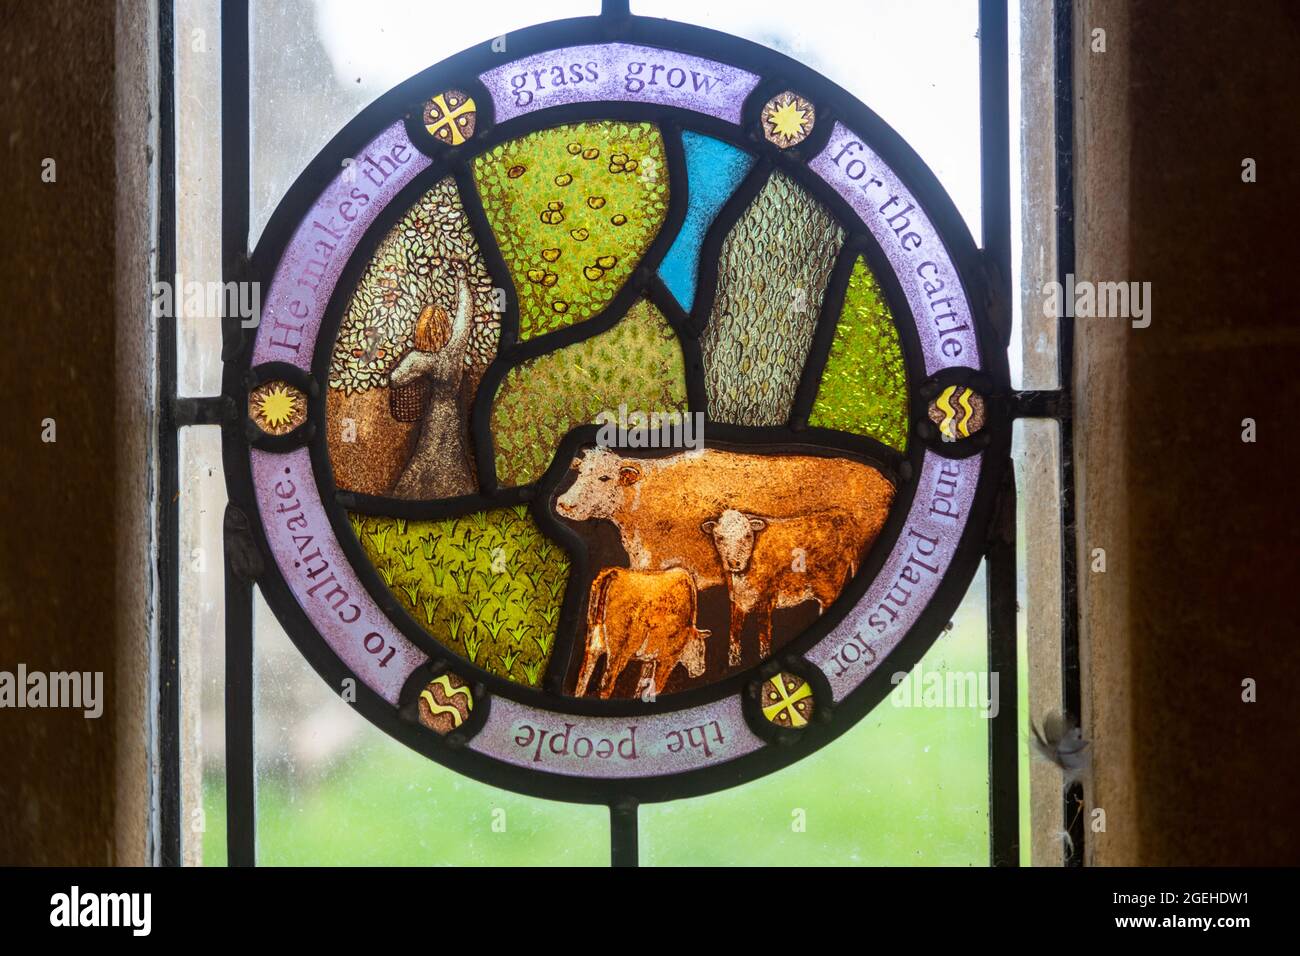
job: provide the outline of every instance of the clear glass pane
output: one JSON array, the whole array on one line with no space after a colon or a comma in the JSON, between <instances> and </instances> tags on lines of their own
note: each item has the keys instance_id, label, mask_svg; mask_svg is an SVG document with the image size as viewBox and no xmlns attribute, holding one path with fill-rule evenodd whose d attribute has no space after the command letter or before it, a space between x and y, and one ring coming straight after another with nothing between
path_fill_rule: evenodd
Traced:
<instances>
[{"instance_id":1,"label":"clear glass pane","mask_svg":"<svg viewBox=\"0 0 1300 956\"><path fill-rule=\"evenodd\" d=\"M1019 705L1021 746L1021 863L1059 867L1063 858L1060 838L1062 781L1060 772L1052 763L1030 756L1031 721L1040 725L1048 714L1062 711L1061 628L1060 424L1049 419L1021 419L1014 422L1012 453L1017 485L1017 569Z\"/></svg>"},{"instance_id":2,"label":"clear glass pane","mask_svg":"<svg viewBox=\"0 0 1300 956\"><path fill-rule=\"evenodd\" d=\"M184 864L224 863L225 802L214 798L213 784L219 785L224 773L224 594L222 528L227 498L222 469L220 428L216 426L192 426L178 432L180 650L182 814L181 835Z\"/></svg>"},{"instance_id":3,"label":"clear glass pane","mask_svg":"<svg viewBox=\"0 0 1300 956\"><path fill-rule=\"evenodd\" d=\"M1010 3L1010 146L1012 226L1013 325L1009 354L1012 384L1014 388L1051 390L1059 387L1057 351L1057 318L1044 316L1044 285L1057 279L1055 109L1053 27L1053 5L1031 0Z\"/></svg>"},{"instance_id":4,"label":"clear glass pane","mask_svg":"<svg viewBox=\"0 0 1300 956\"><path fill-rule=\"evenodd\" d=\"M219 298L208 293L221 284L221 129L220 0L188 0L175 4L175 182L176 274L172 292L177 325L177 392L185 397L218 395L221 387L221 336Z\"/></svg>"},{"instance_id":5,"label":"clear glass pane","mask_svg":"<svg viewBox=\"0 0 1300 956\"><path fill-rule=\"evenodd\" d=\"M937 0L921 5L912 0L874 0L869 4L846 4L841 0L803 0L796 6L747 0L632 0L633 13L687 22L740 36L790 56L845 88L889 123L921 156L949 193L976 239L981 235L981 194L979 126L978 4L969 0Z\"/></svg>"},{"instance_id":6,"label":"clear glass pane","mask_svg":"<svg viewBox=\"0 0 1300 956\"><path fill-rule=\"evenodd\" d=\"M258 591L254 608L257 794L257 860L262 865L486 865L605 866L610 861L608 808L540 800L491 787L442 767L387 736L337 696L301 657Z\"/></svg>"},{"instance_id":7,"label":"clear glass pane","mask_svg":"<svg viewBox=\"0 0 1300 956\"><path fill-rule=\"evenodd\" d=\"M987 722L980 689L993 690L987 667L986 578L982 564L951 624L922 659L909 678L845 735L799 763L748 785L703 797L640 808L642 865L736 865L784 867L806 865L989 865ZM976 694L946 692L951 674L953 684L977 688ZM926 690L938 684L944 692L933 694Z\"/></svg>"},{"instance_id":8,"label":"clear glass pane","mask_svg":"<svg viewBox=\"0 0 1300 956\"><path fill-rule=\"evenodd\" d=\"M276 205L306 165L360 109L411 75L471 46L504 35L509 50L509 31L547 20L598 14L599 0L557 0L544 7L516 0L464 5L451 11L445 4L407 0L255 0L250 13L252 77L251 92L252 207L250 213L250 246L255 244Z\"/></svg>"}]
</instances>

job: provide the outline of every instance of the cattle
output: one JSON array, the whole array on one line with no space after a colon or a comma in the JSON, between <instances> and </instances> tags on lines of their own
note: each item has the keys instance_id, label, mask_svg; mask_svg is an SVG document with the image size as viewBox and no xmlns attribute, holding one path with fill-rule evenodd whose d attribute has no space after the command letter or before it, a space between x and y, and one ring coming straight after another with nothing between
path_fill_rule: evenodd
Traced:
<instances>
[{"instance_id":1,"label":"cattle","mask_svg":"<svg viewBox=\"0 0 1300 956\"><path fill-rule=\"evenodd\" d=\"M716 519L703 522L700 528L710 539L727 573L731 613L728 652L729 665L739 665L741 657L741 635L745 621L753 611L758 613L760 660L771 653L771 617L776 608L792 607L811 599L817 602L820 614L836 600L846 583L854 576L868 542L854 514L839 508L831 508L807 514L783 518L747 514L730 508Z\"/></svg>"},{"instance_id":2,"label":"cattle","mask_svg":"<svg viewBox=\"0 0 1300 956\"><path fill-rule=\"evenodd\" d=\"M632 569L653 570L681 567L690 572L699 590L724 584L724 573L716 548L698 532L701 523L731 509L781 518L809 511L811 501L824 508L840 508L852 514L865 540L872 541L883 526L894 497L894 486L882 473L870 465L842 457L741 453L709 448L688 451L656 459L628 458L611 449L591 448L572 461L577 475L571 487L554 501L557 514L570 521L609 520L617 526Z\"/></svg>"},{"instance_id":3,"label":"cattle","mask_svg":"<svg viewBox=\"0 0 1300 956\"><path fill-rule=\"evenodd\" d=\"M589 597L585 654L576 686L576 696L585 695L594 667L603 654L606 665L597 691L602 699L609 699L623 670L635 659L642 664L638 690L651 683L655 694L661 694L675 666L681 662L690 677L699 677L705 670L704 643L711 631L696 628L697 592L689 574L680 568L663 571L638 571L620 568L603 569L593 581Z\"/></svg>"}]
</instances>

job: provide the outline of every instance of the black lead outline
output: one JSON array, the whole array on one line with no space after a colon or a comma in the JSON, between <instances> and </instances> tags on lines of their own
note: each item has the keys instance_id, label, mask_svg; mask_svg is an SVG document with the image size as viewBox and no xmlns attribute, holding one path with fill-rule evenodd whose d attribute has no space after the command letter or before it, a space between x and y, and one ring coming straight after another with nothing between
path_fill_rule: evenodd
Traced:
<instances>
[{"instance_id":1,"label":"black lead outline","mask_svg":"<svg viewBox=\"0 0 1300 956\"><path fill-rule=\"evenodd\" d=\"M1005 348L987 313L990 298L983 261L957 211L927 167L894 131L840 88L783 55L744 40L699 27L631 16L611 3L611 15L553 22L511 33L511 61L551 49L589 42L632 42L720 60L762 76L789 75L790 85L817 105L827 132L836 116L824 103L842 103L841 120L865 140L906 184L931 219L961 279L971 306L983 360L1001 393L1009 390ZM790 747L769 747L729 761L667 777L579 778L505 764L465 748L457 748L399 717L390 705L360 681L355 707L390 735L439 762L486 782L537 796L606 804L625 812L637 802L685 797L735 785L786 765L819 748L852 726L892 689L884 668L878 667L836 709L836 719L814 721ZM337 171L334 160L355 154L391 122L403 102L414 102L434 89L468 86L466 79L500 63L486 43L450 58L411 78L358 114L308 166L273 214L251 259L229 264L228 274L249 278L268 278L295 227ZM896 666L910 669L927 649L964 593L985 551L992 505L1008 457L1010 425L997 409L990 409L988 450L968 521L947 574L917 622L889 654ZM312 627L278 572L261 575L261 588L299 650L328 682L354 677ZM233 422L223 423L223 457L233 507L255 509L247 444ZM247 367L248 336L235 320L223 324L223 397L240 399L240 369ZM891 271L882 271L868 260L885 290L908 355L913 424L917 421L914 325L898 322L898 288ZM829 185L812 175L806 185L840 216L853 213ZM251 533L263 555L269 555L264 530L254 521ZM906 514L898 498L882 538ZM775 664L797 668L800 661L783 651ZM923 455L923 443L913 441L908 462ZM569 120L548 111L549 125ZM653 107L657 121L672 111ZM776 156L773 161L785 167L793 160ZM226 204L243 205L232 196Z\"/></svg>"}]
</instances>

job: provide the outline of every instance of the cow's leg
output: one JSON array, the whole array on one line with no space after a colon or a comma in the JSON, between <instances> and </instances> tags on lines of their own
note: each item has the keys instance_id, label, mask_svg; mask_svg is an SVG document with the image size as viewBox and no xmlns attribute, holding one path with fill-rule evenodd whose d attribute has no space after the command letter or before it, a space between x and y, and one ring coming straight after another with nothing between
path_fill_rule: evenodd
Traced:
<instances>
[{"instance_id":1,"label":"cow's leg","mask_svg":"<svg viewBox=\"0 0 1300 956\"><path fill-rule=\"evenodd\" d=\"M584 659L576 687L576 696L580 697L585 696L590 678L595 666L596 661L599 659L599 655L594 653L589 647L585 654Z\"/></svg>"},{"instance_id":2,"label":"cow's leg","mask_svg":"<svg viewBox=\"0 0 1300 956\"><path fill-rule=\"evenodd\" d=\"M597 625L589 634L583 662L575 690L576 696L581 697L586 694L588 684L596 663L604 651L601 626Z\"/></svg>"},{"instance_id":3,"label":"cow's leg","mask_svg":"<svg viewBox=\"0 0 1300 956\"><path fill-rule=\"evenodd\" d=\"M741 661L741 638L747 614L745 610L733 601L730 606L730 620L728 654L728 666L738 666Z\"/></svg>"},{"instance_id":4,"label":"cow's leg","mask_svg":"<svg viewBox=\"0 0 1300 956\"><path fill-rule=\"evenodd\" d=\"M824 613L827 608L837 600L856 572L852 563L848 561L840 570L839 574L835 575L837 582L833 583L829 576L814 586L814 599L817 603L819 616Z\"/></svg>"},{"instance_id":5,"label":"cow's leg","mask_svg":"<svg viewBox=\"0 0 1300 956\"><path fill-rule=\"evenodd\" d=\"M632 650L617 653L607 650L605 668L600 684L599 695L602 699L608 699L612 694L619 677L630 661L632 656Z\"/></svg>"},{"instance_id":6,"label":"cow's leg","mask_svg":"<svg viewBox=\"0 0 1300 956\"><path fill-rule=\"evenodd\" d=\"M661 668L658 660L642 661L641 671L637 689L638 696L643 698L647 689L653 686L653 692L656 698L662 689L659 679L659 672Z\"/></svg>"},{"instance_id":7,"label":"cow's leg","mask_svg":"<svg viewBox=\"0 0 1300 956\"><path fill-rule=\"evenodd\" d=\"M771 641L772 619L774 607L774 602L761 604L759 612L760 616L759 623L759 648L760 660L765 660L771 654Z\"/></svg>"},{"instance_id":8,"label":"cow's leg","mask_svg":"<svg viewBox=\"0 0 1300 956\"><path fill-rule=\"evenodd\" d=\"M656 661L654 664L654 671L652 676L654 687L654 693L656 698L662 694L670 676L677 663L676 659L667 661Z\"/></svg>"}]
</instances>

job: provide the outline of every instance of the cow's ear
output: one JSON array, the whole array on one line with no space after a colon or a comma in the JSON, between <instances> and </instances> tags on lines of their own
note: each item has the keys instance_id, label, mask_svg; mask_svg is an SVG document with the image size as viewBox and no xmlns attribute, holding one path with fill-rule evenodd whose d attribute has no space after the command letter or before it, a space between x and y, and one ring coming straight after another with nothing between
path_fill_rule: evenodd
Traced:
<instances>
[{"instance_id":1,"label":"cow's ear","mask_svg":"<svg viewBox=\"0 0 1300 956\"><path fill-rule=\"evenodd\" d=\"M702 531L707 535L712 535L713 531L716 526L716 521L712 520L703 521L700 526Z\"/></svg>"},{"instance_id":2,"label":"cow's ear","mask_svg":"<svg viewBox=\"0 0 1300 956\"><path fill-rule=\"evenodd\" d=\"M766 527L767 523L764 519L757 517L750 517L749 524L752 530L756 532L761 530Z\"/></svg>"},{"instance_id":3,"label":"cow's ear","mask_svg":"<svg viewBox=\"0 0 1300 956\"><path fill-rule=\"evenodd\" d=\"M641 472L640 468L633 465L623 465L619 470L619 479L621 484L628 485L634 483L641 478Z\"/></svg>"}]
</instances>

